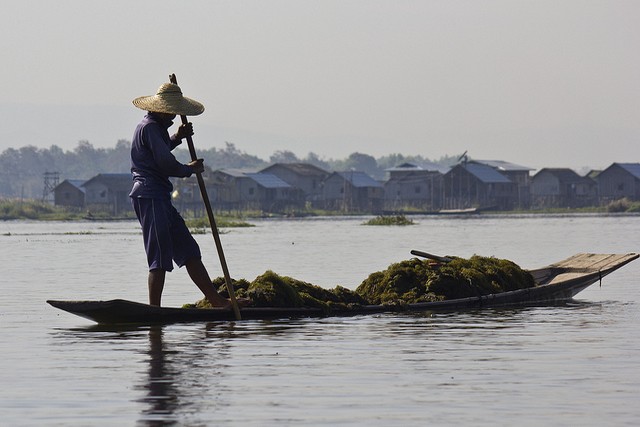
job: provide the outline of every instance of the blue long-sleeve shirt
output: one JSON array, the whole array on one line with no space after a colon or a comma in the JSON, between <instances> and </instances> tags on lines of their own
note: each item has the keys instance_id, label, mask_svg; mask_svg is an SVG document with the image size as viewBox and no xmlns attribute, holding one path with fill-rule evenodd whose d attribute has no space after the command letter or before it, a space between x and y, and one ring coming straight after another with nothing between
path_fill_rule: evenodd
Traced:
<instances>
[{"instance_id":1,"label":"blue long-sleeve shirt","mask_svg":"<svg viewBox=\"0 0 640 427\"><path fill-rule=\"evenodd\" d=\"M170 198L173 190L169 177L190 177L193 172L192 168L177 161L171 151L180 144L181 140L169 137L168 128L174 123L170 121L164 121L158 116L149 112L138 125L134 133L131 150L131 169L133 180L133 186L129 196L135 198Z\"/></svg>"}]
</instances>

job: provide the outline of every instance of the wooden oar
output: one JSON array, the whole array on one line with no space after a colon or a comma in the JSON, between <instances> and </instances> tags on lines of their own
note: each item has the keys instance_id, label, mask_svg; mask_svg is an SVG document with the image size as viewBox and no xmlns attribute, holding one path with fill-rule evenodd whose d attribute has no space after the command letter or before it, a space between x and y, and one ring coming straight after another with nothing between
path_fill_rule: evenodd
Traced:
<instances>
[{"instance_id":1,"label":"wooden oar","mask_svg":"<svg viewBox=\"0 0 640 427\"><path fill-rule=\"evenodd\" d=\"M452 259L447 257L444 257L417 250L411 250L411 254L433 260L445 263L452 261Z\"/></svg>"},{"instance_id":2,"label":"wooden oar","mask_svg":"<svg viewBox=\"0 0 640 427\"><path fill-rule=\"evenodd\" d=\"M216 246L224 276L225 282L230 298L235 316L236 320L241 320L240 312L235 295L234 289L226 262L219 234L208 195L205 186L204 180L201 173L196 173L198 183L201 194L207 213L212 233ZM192 137L188 135L186 138L191 158L193 162L198 159L196 153ZM174 73L169 76L170 83L177 84L177 79ZM181 120L183 124L189 124L186 115L181 115Z\"/></svg>"}]
</instances>

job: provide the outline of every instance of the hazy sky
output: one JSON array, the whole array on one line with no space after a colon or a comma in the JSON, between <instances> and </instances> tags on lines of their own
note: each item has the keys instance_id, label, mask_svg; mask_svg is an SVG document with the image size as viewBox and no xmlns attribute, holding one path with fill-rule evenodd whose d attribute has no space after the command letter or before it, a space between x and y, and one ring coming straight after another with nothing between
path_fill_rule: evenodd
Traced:
<instances>
[{"instance_id":1,"label":"hazy sky","mask_svg":"<svg viewBox=\"0 0 640 427\"><path fill-rule=\"evenodd\" d=\"M406 1L400 0L164 1L23 0L2 2L4 20L0 30L2 60L0 109L5 119L0 150L28 145L72 149L83 139L98 147L113 147L118 139L131 139L133 129L144 113L131 105L133 97L152 94L174 71L185 94L200 101L207 107L203 115L193 118L196 148L224 147L225 140L234 143L239 149L266 159L276 150L289 150L304 158L310 151L326 158L343 158L355 151L378 156L392 153L417 154L434 159L467 151L473 158L505 160L533 167L606 167L612 162L640 162L640 1L538 0L478 0Z\"/></svg>"}]
</instances>

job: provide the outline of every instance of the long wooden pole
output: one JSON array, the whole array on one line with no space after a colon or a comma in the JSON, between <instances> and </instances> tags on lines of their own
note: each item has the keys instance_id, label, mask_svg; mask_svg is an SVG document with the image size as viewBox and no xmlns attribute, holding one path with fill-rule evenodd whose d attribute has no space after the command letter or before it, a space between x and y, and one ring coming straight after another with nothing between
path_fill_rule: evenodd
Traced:
<instances>
[{"instance_id":1,"label":"long wooden pole","mask_svg":"<svg viewBox=\"0 0 640 427\"><path fill-rule=\"evenodd\" d=\"M224 276L226 286L229 294L236 320L241 320L240 312L236 298L234 289L229 272L225 258L219 234L208 195L206 189L203 177L201 173L196 173L196 175L200 191L207 213L212 233L216 246ZM187 143L192 161L198 160L196 153L192 137L187 135ZM177 79L174 73L169 76L170 83L177 84ZM188 123L186 115L181 115L181 120L184 125Z\"/></svg>"}]
</instances>

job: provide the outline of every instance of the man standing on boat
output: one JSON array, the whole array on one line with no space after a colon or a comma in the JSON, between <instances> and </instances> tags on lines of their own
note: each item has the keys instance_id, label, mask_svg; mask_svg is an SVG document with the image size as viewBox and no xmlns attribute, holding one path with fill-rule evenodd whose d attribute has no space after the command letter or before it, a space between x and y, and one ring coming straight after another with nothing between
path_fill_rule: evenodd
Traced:
<instances>
[{"instance_id":1,"label":"man standing on boat","mask_svg":"<svg viewBox=\"0 0 640 427\"><path fill-rule=\"evenodd\" d=\"M200 248L188 229L183 219L171 202L172 187L169 177L189 177L195 173L202 173L204 169L203 160L199 159L186 164L179 163L171 152L176 147L187 137L193 135L193 128L191 123L181 125L176 133L170 137L168 130L171 126L176 115L200 115L205 109L201 103L183 96L180 87L175 84L165 83L158 90L156 95L140 97L133 100L135 106L148 112L136 128L132 141L131 154L131 169L133 180L133 186L130 195L135 212L142 228L145 249L149 267L148 283L150 304L160 306L166 273L172 271L174 262L180 267L185 266L190 277L214 307L231 307L231 302L218 294L205 267L202 262Z\"/></svg>"}]
</instances>

